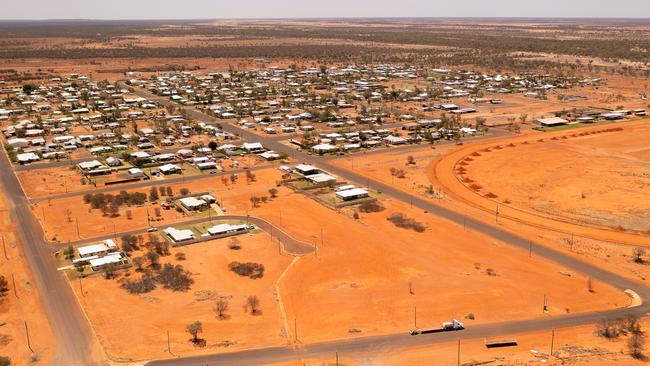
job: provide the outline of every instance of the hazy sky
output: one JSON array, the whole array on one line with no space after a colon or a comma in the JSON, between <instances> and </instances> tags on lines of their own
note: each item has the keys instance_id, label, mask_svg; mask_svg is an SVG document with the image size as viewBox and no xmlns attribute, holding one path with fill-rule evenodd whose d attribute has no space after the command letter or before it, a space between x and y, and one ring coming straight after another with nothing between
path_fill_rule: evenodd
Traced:
<instances>
[{"instance_id":1,"label":"hazy sky","mask_svg":"<svg viewBox=\"0 0 650 366\"><path fill-rule=\"evenodd\" d=\"M650 18L650 0L447 0L246 0L108 0L104 1L92 0L2 0L3 4L0 19L144 19L283 18L354 17L553 17L609 17Z\"/></svg>"}]
</instances>

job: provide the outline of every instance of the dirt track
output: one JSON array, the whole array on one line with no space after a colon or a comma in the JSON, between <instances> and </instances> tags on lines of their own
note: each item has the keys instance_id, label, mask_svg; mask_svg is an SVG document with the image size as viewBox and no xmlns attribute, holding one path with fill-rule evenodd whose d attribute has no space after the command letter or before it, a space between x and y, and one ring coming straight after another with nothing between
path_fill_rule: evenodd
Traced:
<instances>
[{"instance_id":1,"label":"dirt track","mask_svg":"<svg viewBox=\"0 0 650 366\"><path fill-rule=\"evenodd\" d=\"M537 142L541 139L547 140L556 137L569 136L578 133L607 130L616 127L624 127L647 122L647 120L630 124L621 123L611 126L589 127L578 130L553 132L541 134L524 135L512 138L504 138L502 142L494 141L469 145L443 157L429 173L432 181L441 185L447 194L457 200L495 215L498 204L499 214L499 219L507 219L522 222L528 225L573 235L616 243L623 243L633 245L650 245L650 239L646 236L628 232L623 232L603 227L575 223L570 221L517 207L499 202L484 196L490 192L477 193L469 188L461 181L462 177L458 173L460 161L475 154L479 154L500 145L502 149L511 149L513 145L521 144L527 141L530 143Z\"/></svg>"}]
</instances>

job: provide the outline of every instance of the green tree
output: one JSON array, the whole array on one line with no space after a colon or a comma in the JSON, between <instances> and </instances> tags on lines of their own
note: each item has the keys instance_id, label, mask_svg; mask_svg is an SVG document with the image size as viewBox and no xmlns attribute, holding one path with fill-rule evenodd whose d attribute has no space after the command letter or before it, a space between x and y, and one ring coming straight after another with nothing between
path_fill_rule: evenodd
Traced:
<instances>
[{"instance_id":1,"label":"green tree","mask_svg":"<svg viewBox=\"0 0 650 366\"><path fill-rule=\"evenodd\" d=\"M153 202L158 200L159 199L159 195L158 190L156 187L151 187L150 193L149 196L149 201Z\"/></svg>"},{"instance_id":2,"label":"green tree","mask_svg":"<svg viewBox=\"0 0 650 366\"><path fill-rule=\"evenodd\" d=\"M202 332L202 324L200 321L196 321L192 323L191 323L186 326L186 331L192 335L192 341L193 343L197 343L199 341L198 334Z\"/></svg>"},{"instance_id":3,"label":"green tree","mask_svg":"<svg viewBox=\"0 0 650 366\"><path fill-rule=\"evenodd\" d=\"M74 259L75 257L75 251L72 245L69 245L69 246L65 248L63 252L65 259L70 260Z\"/></svg>"}]
</instances>

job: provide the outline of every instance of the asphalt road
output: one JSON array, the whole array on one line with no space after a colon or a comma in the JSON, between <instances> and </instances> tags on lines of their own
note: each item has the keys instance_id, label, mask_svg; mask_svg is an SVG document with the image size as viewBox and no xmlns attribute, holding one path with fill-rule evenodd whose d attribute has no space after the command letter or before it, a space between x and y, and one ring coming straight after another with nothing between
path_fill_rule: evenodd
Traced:
<instances>
[{"instance_id":1,"label":"asphalt road","mask_svg":"<svg viewBox=\"0 0 650 366\"><path fill-rule=\"evenodd\" d=\"M352 182L367 185L371 188L434 215L454 222L508 244L518 249L528 251L532 246L533 255L543 257L600 282L608 284L622 291L628 289L635 291L643 300L650 298L650 287L638 283L580 260L548 247L538 244L499 228L462 215L443 206L351 171L344 170L331 164L326 160L295 150L290 147L230 124L225 123L192 109L186 109L190 117L202 122L221 125L223 130L240 136L247 141L259 141L268 149L285 153L305 163L311 164ZM566 315L545 319L539 319L474 326L460 332L446 332L427 335L414 336L399 334L374 337L365 337L308 345L300 347L300 356L305 357L327 355L335 352L352 353L384 348L439 343L457 339L468 339L503 335L595 323L607 317L623 316L628 314L645 315L650 311L650 304L644 303L638 307L606 311ZM296 357L296 350L292 347L278 347L259 350L254 350L162 361L152 361L149 365L229 365L256 365L287 360ZM136 90L137 94L165 105L174 103L167 99L156 96L143 90Z\"/></svg>"},{"instance_id":2,"label":"asphalt road","mask_svg":"<svg viewBox=\"0 0 650 366\"><path fill-rule=\"evenodd\" d=\"M11 207L10 213L12 221L16 223L17 235L32 273L36 288L41 297L56 342L57 350L55 358L51 364L64 366L75 365L98 365L97 360L92 359L97 349L93 332L64 274L57 271L55 261L44 239L42 228L31 212L29 203L16 177L12 171L10 163L5 153L0 153L0 181ZM29 327L38 327L38 324L29 323Z\"/></svg>"},{"instance_id":3,"label":"asphalt road","mask_svg":"<svg viewBox=\"0 0 650 366\"><path fill-rule=\"evenodd\" d=\"M12 220L17 223L18 237L32 271L36 287L43 299L45 309L57 343L57 353L53 365L97 365L98 361L93 359L96 343L93 332L63 274L58 272L48 246L44 241L42 228L31 213L29 203L24 194L5 154L0 154L0 180L10 202ZM405 334L365 337L306 345L299 347L280 347L150 362L149 365L257 365L294 359L298 353L303 357L332 355L336 352L346 354L408 346L434 344L453 340L500 336L533 331L594 323L606 317L617 317L629 314L646 315L650 309L650 304L643 303L641 306L610 311L565 315L556 317L473 326L463 331L414 336ZM193 110L188 110L190 116L200 121L222 125L224 130L239 135L249 141L259 141L267 148L286 153L306 163L312 164L350 181L368 185L372 188L435 215L455 222L526 251L532 245L534 255L546 258L601 282L609 284L621 290L632 289L643 299L650 299L650 288L544 246L536 244L498 228L463 216L435 203L368 178L360 174L335 167L323 159L295 150L272 139L268 139L231 125L222 123L208 116ZM173 103L140 90L136 94L167 104ZM148 186L153 182L145 182Z\"/></svg>"}]
</instances>

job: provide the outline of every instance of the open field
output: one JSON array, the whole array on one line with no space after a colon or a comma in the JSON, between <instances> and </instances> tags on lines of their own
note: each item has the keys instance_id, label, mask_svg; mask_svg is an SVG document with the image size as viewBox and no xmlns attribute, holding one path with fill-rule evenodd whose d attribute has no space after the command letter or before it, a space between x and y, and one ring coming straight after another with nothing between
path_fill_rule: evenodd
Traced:
<instances>
[{"instance_id":1,"label":"open field","mask_svg":"<svg viewBox=\"0 0 650 366\"><path fill-rule=\"evenodd\" d=\"M267 234L239 235L242 249L237 251L228 249L228 239L215 240L185 247L172 248L170 256L161 258L161 263L179 264L192 273L194 283L188 292L174 292L160 288L142 295L131 295L119 286L120 281L141 276L132 269L121 273L118 279L107 280L100 276L89 277L82 280L83 295L77 280L70 281L110 358L116 361L123 361L186 356L199 352L221 352L260 347L283 343L287 340L282 337L283 322L276 301L274 284L291 261L290 257L279 255L277 248ZM264 277L256 280L241 277L228 270L228 264L232 261L263 263L265 268ZM200 335L208 344L202 348L196 348L190 340L191 336L185 330L186 325L197 320L202 321L204 331ZM220 321L213 309L216 300L220 297L225 297L229 303L228 318ZM260 315L251 315L245 310L246 298L252 295L259 297L261 311ZM177 253L184 253L187 260L181 261L174 259ZM172 355L167 352L167 331L170 339Z\"/></svg>"},{"instance_id":2,"label":"open field","mask_svg":"<svg viewBox=\"0 0 650 366\"><path fill-rule=\"evenodd\" d=\"M601 138L606 140L610 137L615 138L619 127L624 129L639 125L647 125L647 121L640 121L613 125L588 127L578 130L552 132L541 135L535 134L525 135L486 143L476 144L459 149L441 159L430 172L430 177L434 183L443 186L446 192L454 197L480 207L494 216L497 203L492 196L497 194L484 189L478 190L480 183L474 183L469 181L463 182L465 178L474 179L470 176L465 176L466 165L472 162L460 162L468 157L471 159L491 154L495 151L515 151L520 144L527 145L543 144L547 142L564 141L569 145L575 139L585 139L580 134L590 134L594 136L609 135ZM522 220L531 225L552 229L570 235L582 236L614 242L618 241L630 244L637 244L647 243L647 238L633 232L628 233L615 226L601 227L579 223L574 223L561 217L523 210L517 208L506 203L507 196L503 196L499 201L499 216L506 218L511 217ZM580 192L587 192L595 187L584 187L586 180L581 183L577 182L578 195L575 199L579 202L583 200ZM604 169L600 179L607 179L612 170ZM541 158L533 157L530 159L540 159L540 164L553 166L554 163L543 163ZM600 166L590 173L592 177L599 172ZM617 166L618 171L624 172L625 167ZM637 160L637 166L644 166L641 162ZM628 177L628 184L633 177ZM627 197L621 197L617 199L627 199ZM601 156L606 152L601 150ZM524 198L528 202L528 195ZM470 187L473 183L478 185ZM640 189L635 186L634 190ZM568 174L568 170L563 173Z\"/></svg>"},{"instance_id":3,"label":"open field","mask_svg":"<svg viewBox=\"0 0 650 366\"><path fill-rule=\"evenodd\" d=\"M581 136L579 130L571 131L571 136L578 133L578 137L544 139L544 142L533 141L510 148L506 145L499 149L466 158L462 164L466 171L462 179L471 184L482 186L479 193L492 193L494 201L534 211L549 216L587 224L637 231L650 231L650 201L645 198L650 184L650 147L646 142L650 137L650 125L647 120L637 123L620 125L621 131Z\"/></svg>"},{"instance_id":4,"label":"open field","mask_svg":"<svg viewBox=\"0 0 650 366\"><path fill-rule=\"evenodd\" d=\"M290 319L296 319L299 339L302 343L366 335L405 332L413 326L413 309L417 305L419 322L423 327L432 326L451 317L462 318L472 312L476 320L464 320L472 324L495 322L506 317L510 319L550 316L624 306L630 301L627 296L600 284L595 284L595 293L588 292L586 279L553 264L536 258L529 259L527 253L511 250L499 243L465 230L461 227L408 209L407 205L385 199L386 211L362 215L360 220L352 220L349 211L338 213L303 196L281 187L278 198L251 210L246 193L223 197L231 214L248 212L282 227L293 237L318 244L318 253L314 256L300 258L284 277L280 285L286 317L289 321L288 340L295 336ZM160 304L186 304L194 300L190 294L205 288L238 287L250 280L233 278L226 283L215 280L225 275L203 276L206 271L205 263L224 263L221 267L210 264L212 270L224 270L225 259L202 259L199 264L191 258L201 252L203 258L211 258L213 249L217 258L237 256L248 261L258 261L269 267L285 265L290 259L283 257L273 259L277 249L264 233L241 240L244 250L241 254L228 250L224 240L173 249L172 254L180 250L188 256L182 264L194 273L202 273L197 282L188 293L172 293L156 290L152 296L167 298ZM84 280L83 290L103 291L108 287L120 292L111 297L116 304L102 302L86 303L85 307L113 357L135 358L164 357L165 331L159 326L142 325L142 329L129 328L129 332L146 338L157 331L159 339L150 348L134 350L115 338L126 329L92 318L101 316L115 320L115 316L110 309L133 305L133 297L99 276ZM198 352L218 352L254 346L286 344L287 338L277 336L281 332L276 319L266 324L270 336L254 344L234 330L231 337L231 323L215 332L204 334L210 345L214 337L239 341L235 347L210 347L206 350L194 349L184 340L183 325L192 319L184 317L174 330L172 350L179 347L185 355ZM394 227L385 219L392 212L404 212L427 225L427 231L421 234ZM210 307L202 303L192 315L211 327L220 325L219 321L211 321ZM548 316L540 310L545 293L550 300ZM259 283L258 291L272 292L269 282ZM275 302L272 308L263 305L266 316L279 311ZM491 249L490 254L478 254L488 241ZM257 245L248 244L248 238L265 238ZM141 306L148 307L160 306L142 300ZM386 234L381 238L372 235L379 230ZM351 328L358 328L362 333L349 333ZM315 312L329 315L321 317L312 317ZM532 295L525 297L518 296L522 291ZM415 294L409 294L409 281Z\"/></svg>"}]
</instances>

